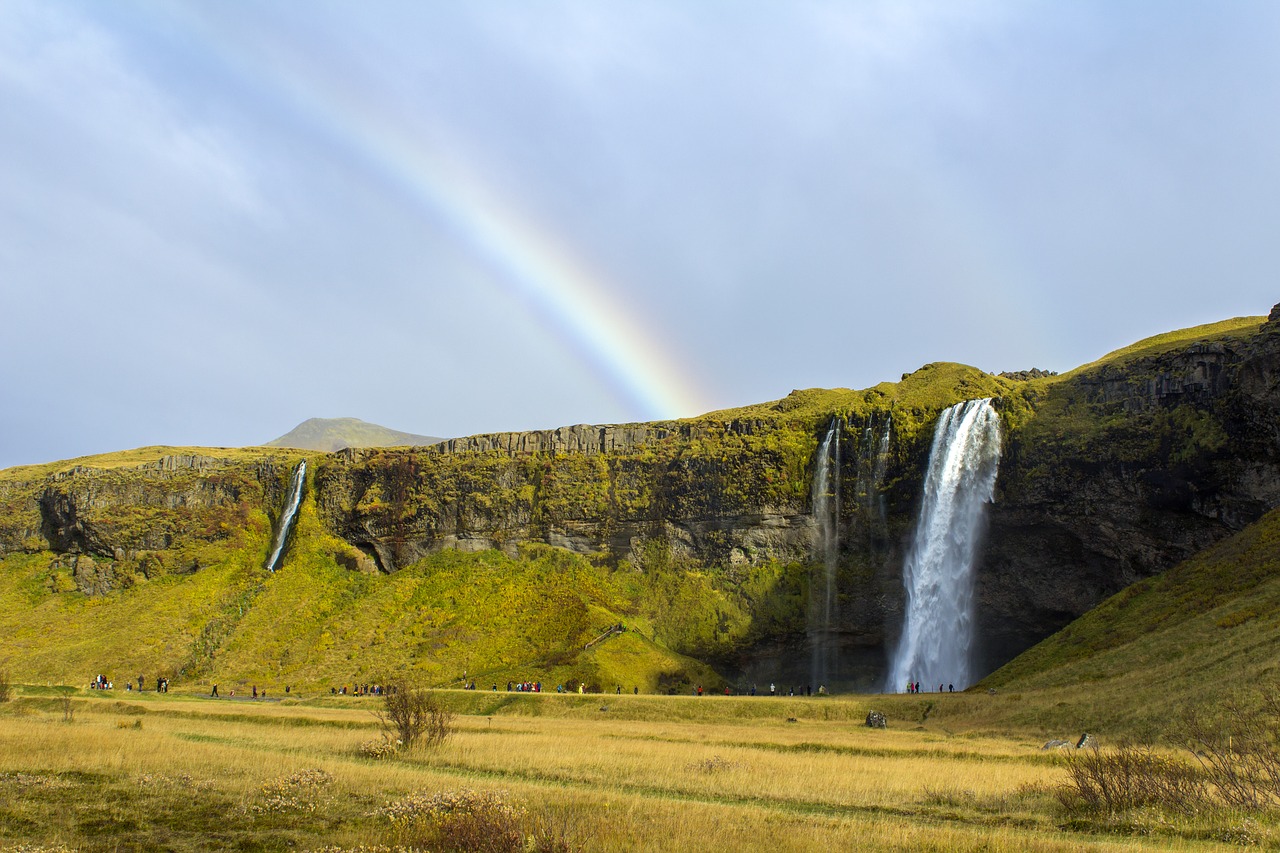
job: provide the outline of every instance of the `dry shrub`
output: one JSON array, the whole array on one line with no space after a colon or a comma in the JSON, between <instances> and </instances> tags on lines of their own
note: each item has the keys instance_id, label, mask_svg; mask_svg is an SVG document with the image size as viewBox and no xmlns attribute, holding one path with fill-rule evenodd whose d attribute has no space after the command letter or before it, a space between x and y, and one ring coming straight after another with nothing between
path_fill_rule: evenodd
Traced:
<instances>
[{"instance_id":1,"label":"dry shrub","mask_svg":"<svg viewBox=\"0 0 1280 853\"><path fill-rule=\"evenodd\" d=\"M1199 762L1217 797L1230 806L1251 811L1258 811L1275 807L1280 798L1280 696L1272 689L1264 692L1259 705L1247 705L1239 699L1228 700L1213 716L1194 709L1184 714L1179 733L1180 740Z\"/></svg>"},{"instance_id":2,"label":"dry shrub","mask_svg":"<svg viewBox=\"0 0 1280 853\"><path fill-rule=\"evenodd\" d=\"M524 807L511 801L505 792L464 790L413 794L376 811L390 822L395 842L415 847L420 846L441 853L519 853L525 849L522 822L526 815Z\"/></svg>"},{"instance_id":3,"label":"dry shrub","mask_svg":"<svg viewBox=\"0 0 1280 853\"><path fill-rule=\"evenodd\" d=\"M1100 813L1113 813L1144 806L1154 806L1190 814L1195 812L1206 798L1205 784L1195 768L1159 753L1149 745L1123 742L1114 750L1104 751L1095 747L1081 749L1069 754L1067 762L1069 781L1059 794L1060 802L1070 810Z\"/></svg>"},{"instance_id":4,"label":"dry shrub","mask_svg":"<svg viewBox=\"0 0 1280 853\"><path fill-rule=\"evenodd\" d=\"M322 790L332 782L332 775L320 769L306 769L264 784L259 792L257 801L241 807L244 814L256 816L283 814L313 813L319 808Z\"/></svg>"},{"instance_id":5,"label":"dry shrub","mask_svg":"<svg viewBox=\"0 0 1280 853\"><path fill-rule=\"evenodd\" d=\"M407 749L419 743L429 747L439 746L452 733L453 713L427 690L400 682L393 684L383 693L383 709L374 712L389 740L397 741Z\"/></svg>"},{"instance_id":6,"label":"dry shrub","mask_svg":"<svg viewBox=\"0 0 1280 853\"><path fill-rule=\"evenodd\" d=\"M358 746L358 752L362 757L377 759L384 759L396 756L403 744L398 740L393 740L389 737L384 736L364 741Z\"/></svg>"}]
</instances>

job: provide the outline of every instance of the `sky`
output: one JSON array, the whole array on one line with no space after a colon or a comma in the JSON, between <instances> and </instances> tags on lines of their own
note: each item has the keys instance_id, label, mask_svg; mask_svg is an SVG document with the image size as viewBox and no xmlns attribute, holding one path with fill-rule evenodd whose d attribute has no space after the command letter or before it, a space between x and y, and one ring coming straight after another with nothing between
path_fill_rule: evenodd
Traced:
<instances>
[{"instance_id":1,"label":"sky","mask_svg":"<svg viewBox=\"0 0 1280 853\"><path fill-rule=\"evenodd\" d=\"M1162 0L852 0L845 2L471 0L349 3L0 0L0 468L148 445L240 446L268 442L309 417L353 417L434 436L671 418L780 398L798 387L868 387L936 361L959 361L987 370L1068 369L1154 333L1268 311L1276 301L1280 184L1280 3Z\"/></svg>"}]
</instances>

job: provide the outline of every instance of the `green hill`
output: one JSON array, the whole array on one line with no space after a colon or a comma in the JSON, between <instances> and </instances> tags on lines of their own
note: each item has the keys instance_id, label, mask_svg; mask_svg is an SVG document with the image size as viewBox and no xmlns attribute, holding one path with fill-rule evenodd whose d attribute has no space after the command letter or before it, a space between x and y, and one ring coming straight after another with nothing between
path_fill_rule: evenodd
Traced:
<instances>
[{"instance_id":1,"label":"green hill","mask_svg":"<svg viewBox=\"0 0 1280 853\"><path fill-rule=\"evenodd\" d=\"M353 418L312 418L303 422L284 435L268 442L263 446L333 452L348 447L424 446L439 443L444 438L401 432Z\"/></svg>"},{"instance_id":2,"label":"green hill","mask_svg":"<svg viewBox=\"0 0 1280 853\"><path fill-rule=\"evenodd\" d=\"M947 710L1031 728L1152 727L1187 697L1266 677L1273 628L1269 581L1273 516L1239 533L1277 505L1280 455L1280 311L1274 319L1242 318L1147 339L1064 376L994 375L963 365L939 362L870 389L797 390L781 400L674 421L475 435L417 447L426 437L381 431L399 446L333 453L277 447L224 449L152 448L0 471L0 666L21 681L80 681L99 671L115 677L167 674L182 682L334 687L409 672L432 685L532 679L659 691L756 683L805 684L824 642L841 668L826 682L838 690L875 689L898 633L905 594L901 574L939 413L959 401L990 396L1001 418L1005 442L976 601L982 671L1005 663L1128 585L1220 543L1169 575L1145 581L990 677L999 694L957 696ZM815 473L827 434L837 435L835 619L816 633L812 605L828 566L816 552ZM263 567L298 463L307 460L304 500L278 572ZM349 420L310 422L272 444L307 445L336 423L381 429ZM591 641L618 623L628 629L592 646ZM347 433L340 444L373 442Z\"/></svg>"},{"instance_id":3,"label":"green hill","mask_svg":"<svg viewBox=\"0 0 1280 853\"><path fill-rule=\"evenodd\" d=\"M1066 731L1085 730L1158 735L1188 705L1214 704L1236 693L1274 686L1280 681L1280 510L1274 510L1252 525L1163 574L1132 585L990 675L977 688L1017 694L1025 710L1010 706L1006 723L1046 728L1059 724Z\"/></svg>"}]
</instances>

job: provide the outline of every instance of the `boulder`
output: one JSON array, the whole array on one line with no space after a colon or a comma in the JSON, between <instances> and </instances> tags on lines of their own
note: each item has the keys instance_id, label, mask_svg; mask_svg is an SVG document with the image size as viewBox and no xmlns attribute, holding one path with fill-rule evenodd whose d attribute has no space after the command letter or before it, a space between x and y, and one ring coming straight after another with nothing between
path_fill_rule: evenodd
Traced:
<instances>
[{"instance_id":1,"label":"boulder","mask_svg":"<svg viewBox=\"0 0 1280 853\"><path fill-rule=\"evenodd\" d=\"M887 717L882 712L873 710L867 713L865 724L867 727L883 729L887 727Z\"/></svg>"},{"instance_id":2,"label":"boulder","mask_svg":"<svg viewBox=\"0 0 1280 853\"><path fill-rule=\"evenodd\" d=\"M1053 739L1044 744L1042 750L1064 749L1072 746L1071 742L1059 739Z\"/></svg>"},{"instance_id":3,"label":"boulder","mask_svg":"<svg viewBox=\"0 0 1280 853\"><path fill-rule=\"evenodd\" d=\"M1076 744L1076 749L1083 749L1087 748L1096 749L1098 748L1098 744L1097 740L1087 733L1084 732Z\"/></svg>"}]
</instances>

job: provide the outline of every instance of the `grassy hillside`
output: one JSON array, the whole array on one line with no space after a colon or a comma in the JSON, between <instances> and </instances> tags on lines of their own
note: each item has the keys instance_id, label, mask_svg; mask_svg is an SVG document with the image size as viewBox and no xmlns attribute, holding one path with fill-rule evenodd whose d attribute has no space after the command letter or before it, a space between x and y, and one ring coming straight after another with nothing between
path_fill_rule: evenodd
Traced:
<instances>
[{"instance_id":1,"label":"grassy hillside","mask_svg":"<svg viewBox=\"0 0 1280 853\"><path fill-rule=\"evenodd\" d=\"M1264 316L1247 316L1202 325L1156 335L1111 352L1094 361L1078 367L1058 377L1050 377L1048 381L1053 382L1081 375L1105 366L1120 367L1135 359L1153 356L1185 347L1196 342L1210 342L1242 338L1254 334L1268 318Z\"/></svg>"},{"instance_id":2,"label":"grassy hillside","mask_svg":"<svg viewBox=\"0 0 1280 853\"><path fill-rule=\"evenodd\" d=\"M989 676L978 688L992 687L1024 696L1025 714L1011 707L1007 724L1062 725L1075 729L1157 734L1188 704L1213 704L1237 692L1248 692L1280 682L1280 510L1275 510L1251 526L1171 570L1131 586Z\"/></svg>"},{"instance_id":3,"label":"grassy hillside","mask_svg":"<svg viewBox=\"0 0 1280 853\"><path fill-rule=\"evenodd\" d=\"M26 682L86 680L98 671L118 679L167 674L187 682L322 688L383 680L394 672L436 685L455 684L465 676L488 684L527 679L654 692L723 685L710 667L681 652L712 655L758 630L788 602L799 608L803 596L778 593L784 579L800 588L797 567L766 567L760 587L742 583L731 592L698 569L679 565L667 555L654 555L643 568L626 563L611 569L565 551L532 544L515 557L496 552L442 552L389 575L352 571L353 548L322 529L310 495L302 508L291 548L280 571L267 575L261 568L269 546L270 526L259 511L235 536L198 545L199 571L135 577L129 586L92 598L75 589L66 560L49 552L12 554L0 561L0 666ZM585 644L619 622L629 629L586 650Z\"/></svg>"}]
</instances>

